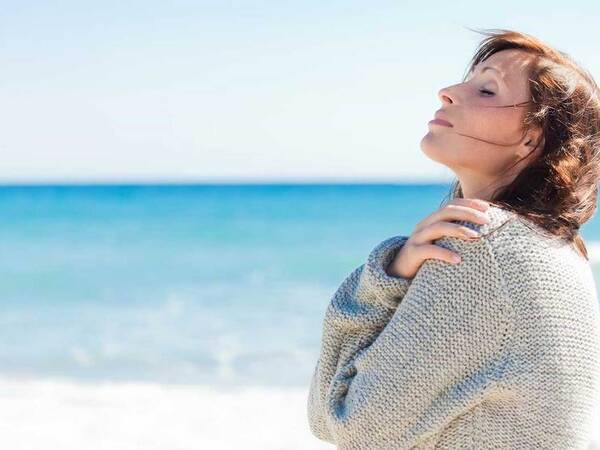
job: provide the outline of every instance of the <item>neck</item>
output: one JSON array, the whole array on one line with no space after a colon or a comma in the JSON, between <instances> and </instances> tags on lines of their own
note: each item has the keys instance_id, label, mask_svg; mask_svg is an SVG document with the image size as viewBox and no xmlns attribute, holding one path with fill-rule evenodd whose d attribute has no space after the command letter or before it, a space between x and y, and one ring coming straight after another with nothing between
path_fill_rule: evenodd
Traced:
<instances>
[{"instance_id":1,"label":"neck","mask_svg":"<svg viewBox=\"0 0 600 450\"><path fill-rule=\"evenodd\" d=\"M464 198L475 198L487 201L493 201L493 197L498 188L507 184L507 180L503 179L499 180L479 175L468 174L458 174L457 177L459 181Z\"/></svg>"}]
</instances>

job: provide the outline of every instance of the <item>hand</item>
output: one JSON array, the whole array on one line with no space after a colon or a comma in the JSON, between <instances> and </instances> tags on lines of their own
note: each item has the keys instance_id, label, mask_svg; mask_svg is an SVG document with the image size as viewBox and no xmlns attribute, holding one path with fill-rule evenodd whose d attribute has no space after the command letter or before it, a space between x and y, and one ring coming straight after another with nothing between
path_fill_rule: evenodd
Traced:
<instances>
[{"instance_id":1,"label":"hand","mask_svg":"<svg viewBox=\"0 0 600 450\"><path fill-rule=\"evenodd\" d=\"M408 239L397 253L387 269L388 275L406 278L413 278L425 260L431 258L435 258L455 264L460 262L460 256L456 253L437 245L431 244L432 241L445 236L453 236L461 238L472 239L478 237L479 233L465 226L450 222L456 220L466 220L481 224L489 223L489 218L485 211L489 208L489 203L481 199L467 198L455 198L419 222Z\"/></svg>"}]
</instances>

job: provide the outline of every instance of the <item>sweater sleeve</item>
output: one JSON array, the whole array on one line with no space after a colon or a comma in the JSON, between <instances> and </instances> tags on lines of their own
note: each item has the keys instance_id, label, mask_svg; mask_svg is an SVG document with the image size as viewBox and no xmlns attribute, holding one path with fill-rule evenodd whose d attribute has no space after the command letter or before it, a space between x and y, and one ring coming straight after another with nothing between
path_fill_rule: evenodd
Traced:
<instances>
[{"instance_id":1,"label":"sweater sleeve","mask_svg":"<svg viewBox=\"0 0 600 450\"><path fill-rule=\"evenodd\" d=\"M333 443L335 442L328 428L324 411L319 406L324 399L323 384L317 384L318 380L332 380L337 364L335 360L346 360L352 356L356 349L368 345L390 320L398 304L405 294L412 280L407 278L391 276L387 274L387 268L408 238L407 236L394 236L378 244L370 253L366 262L351 272L343 281L333 296L326 313L326 317L340 313L345 315L347 333L344 338L332 344L337 345L335 358L327 359L325 366L320 362L325 359L323 354L328 352L328 343L322 340L320 357L313 373L308 402L309 425L313 434L320 439ZM372 287L364 295L356 296L359 285L362 291L367 285ZM326 319L323 325L323 336L327 334L330 320ZM343 309L338 309L341 302L345 302ZM348 314L350 307L353 311Z\"/></svg>"},{"instance_id":2,"label":"sweater sleeve","mask_svg":"<svg viewBox=\"0 0 600 450\"><path fill-rule=\"evenodd\" d=\"M370 254L367 262L353 271L343 282L333 296L327 308L323 324L320 355L311 379L308 403L308 417L312 433L320 439L336 444L342 449L410 448L429 439L478 402L486 388L502 377L503 363L502 352L511 324L508 305L502 286L502 278L490 244L486 238L470 241L454 237L444 237L436 243L458 253L463 260L456 265L435 259L426 260L413 279L407 280L388 276L381 272L381 249L387 247L386 240Z\"/></svg>"}]
</instances>

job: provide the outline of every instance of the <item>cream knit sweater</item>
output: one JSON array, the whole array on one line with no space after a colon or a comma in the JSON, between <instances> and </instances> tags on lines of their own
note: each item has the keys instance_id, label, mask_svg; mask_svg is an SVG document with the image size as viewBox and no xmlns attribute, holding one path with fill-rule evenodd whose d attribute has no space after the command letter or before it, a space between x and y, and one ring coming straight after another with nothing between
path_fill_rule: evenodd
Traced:
<instances>
[{"instance_id":1,"label":"cream knit sweater","mask_svg":"<svg viewBox=\"0 0 600 450\"><path fill-rule=\"evenodd\" d=\"M513 213L492 205L488 211L491 223L482 225L467 221L454 222L490 234L475 241L446 236L435 243L460 254L463 262L456 264L428 258L412 279L390 276L384 270L408 237L398 235L384 240L371 251L366 262L350 272L330 300L323 323L320 353L311 381L307 407L309 427L317 438L336 444L339 449L586 449L590 440L593 416L600 401L600 313L591 266L567 242L544 237L537 225Z\"/></svg>"}]
</instances>

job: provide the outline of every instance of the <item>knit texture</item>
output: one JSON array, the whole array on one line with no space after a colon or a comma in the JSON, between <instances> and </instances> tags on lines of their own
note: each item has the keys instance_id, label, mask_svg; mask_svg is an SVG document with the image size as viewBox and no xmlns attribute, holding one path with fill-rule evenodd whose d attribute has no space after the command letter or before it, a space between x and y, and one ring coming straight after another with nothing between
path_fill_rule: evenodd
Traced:
<instances>
[{"instance_id":1,"label":"knit texture","mask_svg":"<svg viewBox=\"0 0 600 450\"><path fill-rule=\"evenodd\" d=\"M307 404L308 422L313 435L342 449L586 449L590 441L593 421L600 399L600 310L590 264L564 240L548 237L541 228L521 216L492 205L488 210L490 223L482 225L467 221L453 221L486 234L474 242L448 235L434 242L461 255L462 261L457 264L428 258L411 280L386 274L386 268L408 237L392 236L372 249L365 263L353 270L342 282L328 304L323 322L320 354L313 372Z\"/></svg>"}]
</instances>

